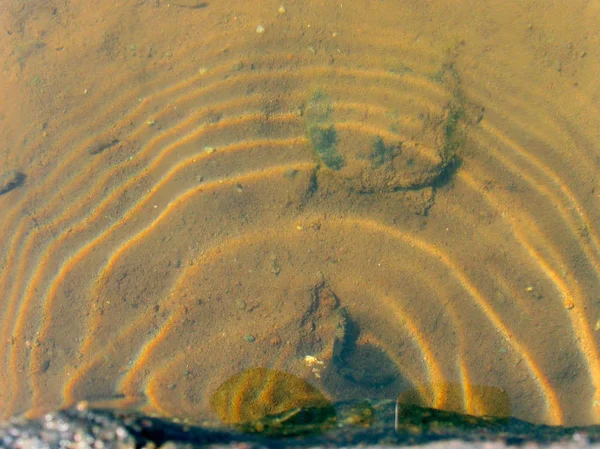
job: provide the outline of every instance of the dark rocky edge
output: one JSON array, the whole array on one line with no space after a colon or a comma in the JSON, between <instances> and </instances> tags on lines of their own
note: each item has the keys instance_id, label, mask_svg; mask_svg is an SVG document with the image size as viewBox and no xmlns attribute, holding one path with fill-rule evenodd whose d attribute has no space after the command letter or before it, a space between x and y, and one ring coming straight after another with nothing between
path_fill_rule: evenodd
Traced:
<instances>
[{"instance_id":1,"label":"dark rocky edge","mask_svg":"<svg viewBox=\"0 0 600 449\"><path fill-rule=\"evenodd\" d=\"M94 410L81 406L75 408L48 414L39 419L14 418L0 424L0 447L27 449L91 448L114 449L140 448L189 449L204 447L247 449L269 447L273 448L316 447L408 447L499 448L521 446L531 448L544 447L567 448L600 447L600 426L572 428L537 425L510 418L475 417L414 406L396 406L395 401L363 402L355 404L336 404L339 425L322 431L316 425L313 434L290 437L275 438L220 428L190 426L163 419L145 416L130 411ZM359 408L363 416L368 409L371 420L357 419L354 415Z\"/></svg>"}]
</instances>

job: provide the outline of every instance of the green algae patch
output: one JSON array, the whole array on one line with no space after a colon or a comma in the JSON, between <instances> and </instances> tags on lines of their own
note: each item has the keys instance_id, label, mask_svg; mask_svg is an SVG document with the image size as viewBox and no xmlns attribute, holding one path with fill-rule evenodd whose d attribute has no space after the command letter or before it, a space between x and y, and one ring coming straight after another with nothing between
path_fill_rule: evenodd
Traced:
<instances>
[{"instance_id":1,"label":"green algae patch","mask_svg":"<svg viewBox=\"0 0 600 449\"><path fill-rule=\"evenodd\" d=\"M306 107L306 122L308 135L313 150L319 161L329 168L337 171L342 169L345 165L345 160L338 150L338 135L333 122L332 116L333 108L329 97L321 91L317 91L308 103Z\"/></svg>"},{"instance_id":2,"label":"green algae patch","mask_svg":"<svg viewBox=\"0 0 600 449\"><path fill-rule=\"evenodd\" d=\"M329 168L337 171L344 167L344 158L339 153L337 149L337 134L334 125L330 125L328 126L312 126L308 129L312 147L318 158Z\"/></svg>"},{"instance_id":3,"label":"green algae patch","mask_svg":"<svg viewBox=\"0 0 600 449\"><path fill-rule=\"evenodd\" d=\"M379 167L388 162L392 161L395 157L401 153L401 146L397 144L392 144L386 145L385 141L381 136L377 136L374 140L372 145L371 152L368 158L371 160L373 168Z\"/></svg>"}]
</instances>

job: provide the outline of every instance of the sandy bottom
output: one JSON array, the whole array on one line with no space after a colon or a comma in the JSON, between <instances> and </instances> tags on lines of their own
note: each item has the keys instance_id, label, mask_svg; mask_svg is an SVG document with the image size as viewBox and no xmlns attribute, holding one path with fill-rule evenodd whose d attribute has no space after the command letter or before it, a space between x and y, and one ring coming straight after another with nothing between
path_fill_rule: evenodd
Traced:
<instances>
[{"instance_id":1,"label":"sandy bottom","mask_svg":"<svg viewBox=\"0 0 600 449\"><path fill-rule=\"evenodd\" d=\"M476 414L509 415L541 423L600 424L599 296L600 278L600 110L600 9L598 2L340 1L127 1L51 0L40 2L5 1L0 12L0 227L0 411L3 416L26 412L33 415L82 400L128 406L194 421L215 418L209 399L224 381L255 366L273 369L305 379L330 400L385 397ZM242 406L253 379L230 394Z\"/></svg>"}]
</instances>

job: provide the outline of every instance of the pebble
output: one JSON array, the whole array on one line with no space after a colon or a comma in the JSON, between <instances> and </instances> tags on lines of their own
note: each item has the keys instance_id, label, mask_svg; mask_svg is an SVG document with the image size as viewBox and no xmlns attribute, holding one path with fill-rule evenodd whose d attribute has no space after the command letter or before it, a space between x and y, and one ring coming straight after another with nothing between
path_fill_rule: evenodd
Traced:
<instances>
[{"instance_id":1,"label":"pebble","mask_svg":"<svg viewBox=\"0 0 600 449\"><path fill-rule=\"evenodd\" d=\"M93 144L87 148L87 152L91 155L96 155L101 153L108 149L114 147L121 142L117 139L113 139L109 141L99 141Z\"/></svg>"},{"instance_id":2,"label":"pebble","mask_svg":"<svg viewBox=\"0 0 600 449\"><path fill-rule=\"evenodd\" d=\"M250 343L255 341L255 337L252 335L249 334L244 336L244 340L247 342L251 342Z\"/></svg>"}]
</instances>

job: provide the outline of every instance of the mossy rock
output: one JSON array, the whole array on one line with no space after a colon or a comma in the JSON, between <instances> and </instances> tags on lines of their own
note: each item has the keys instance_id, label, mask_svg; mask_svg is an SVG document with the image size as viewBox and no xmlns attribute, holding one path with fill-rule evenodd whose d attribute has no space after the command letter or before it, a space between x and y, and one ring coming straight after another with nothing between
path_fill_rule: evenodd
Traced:
<instances>
[{"instance_id":1,"label":"mossy rock","mask_svg":"<svg viewBox=\"0 0 600 449\"><path fill-rule=\"evenodd\" d=\"M328 171L351 190L365 193L411 191L435 187L443 184L456 166L461 145L464 120L464 102L457 74L450 64L439 71L444 74L439 82L442 86L431 87L430 91L419 91L420 83L414 91L387 101L353 92L353 96L360 99L344 105L344 94L335 100L321 89L311 96L304 108L305 125L310 144L320 167ZM421 79L429 79L424 74Z\"/></svg>"}]
</instances>

